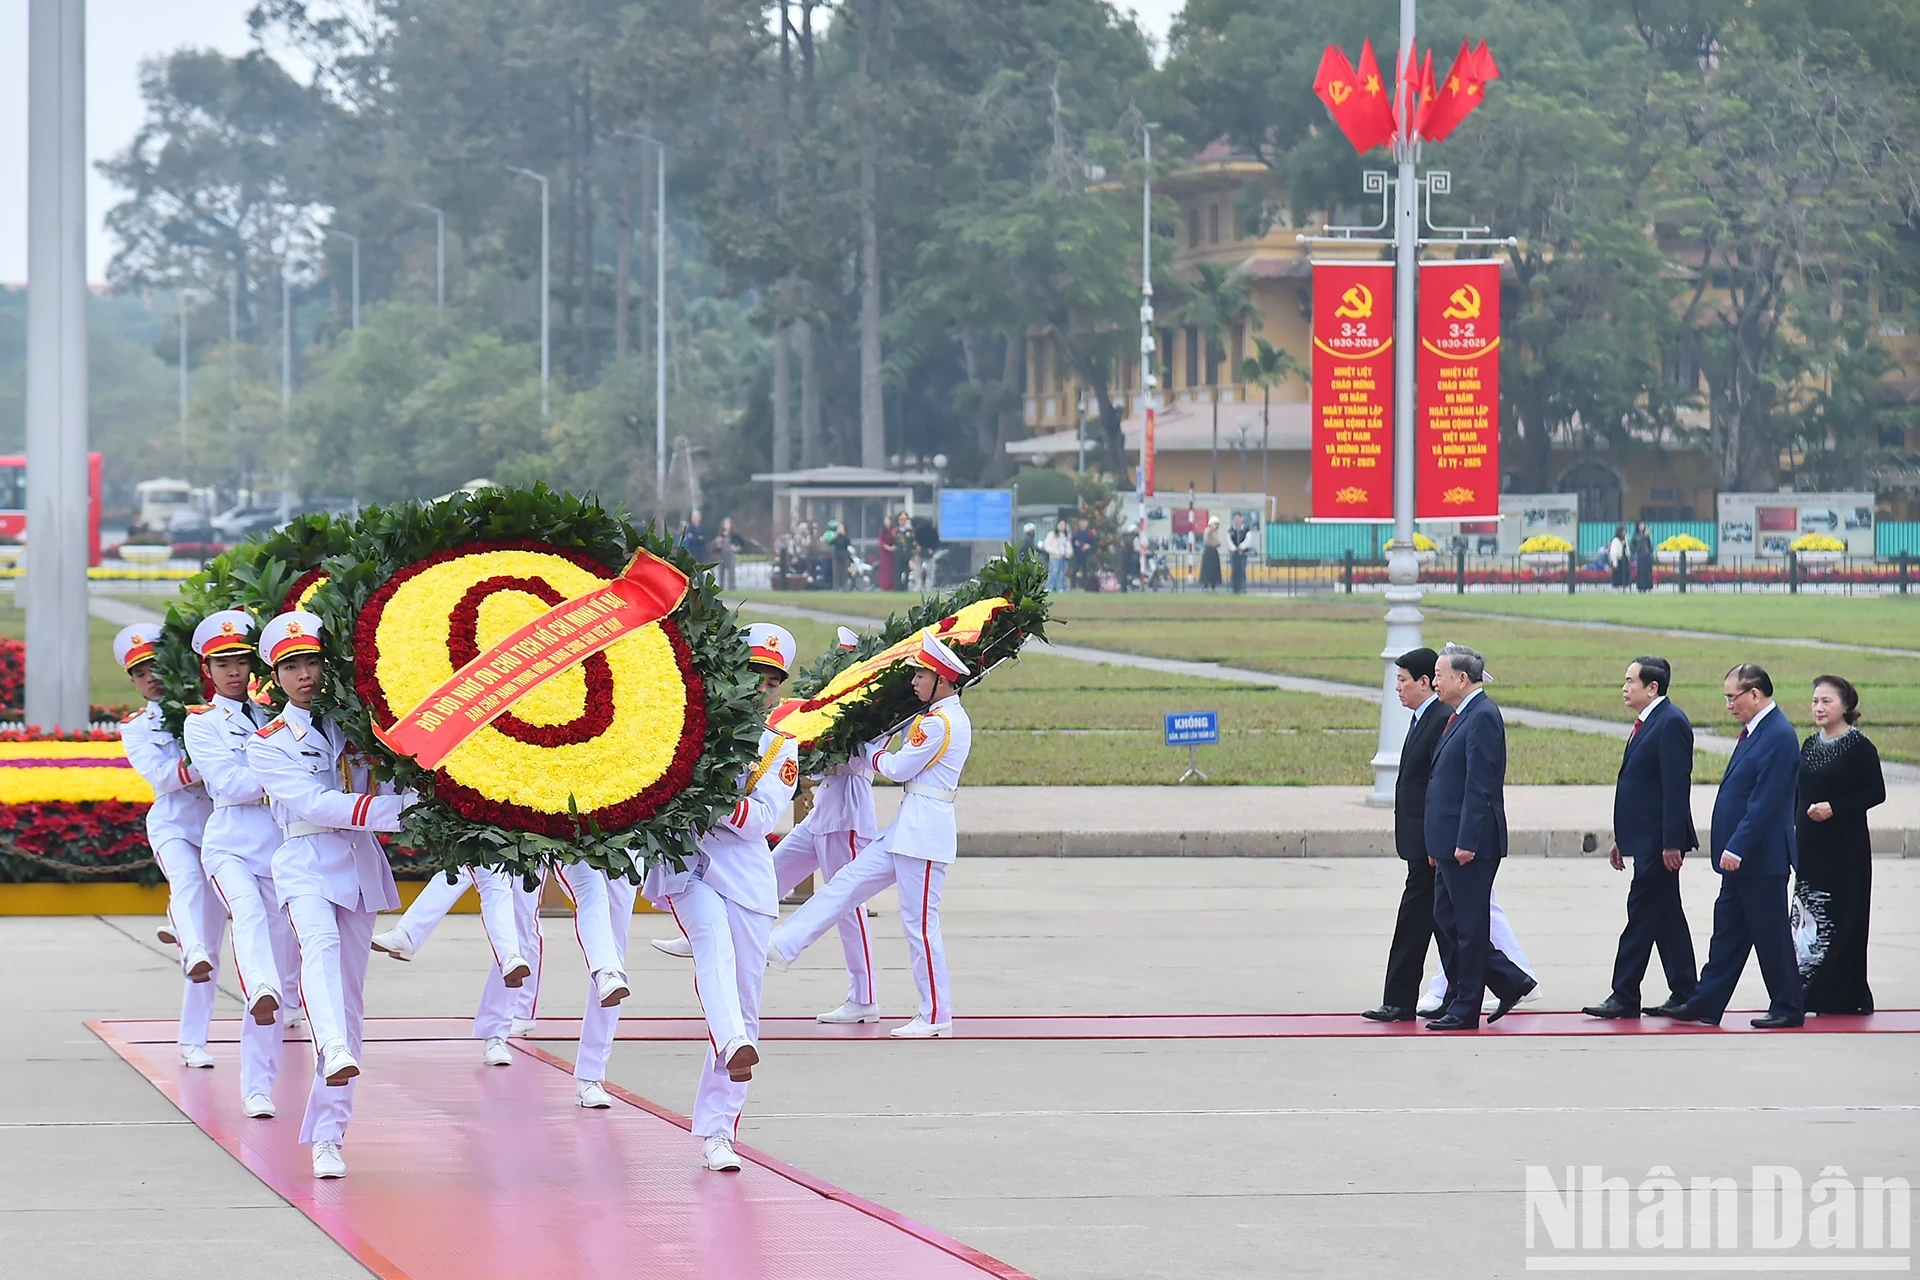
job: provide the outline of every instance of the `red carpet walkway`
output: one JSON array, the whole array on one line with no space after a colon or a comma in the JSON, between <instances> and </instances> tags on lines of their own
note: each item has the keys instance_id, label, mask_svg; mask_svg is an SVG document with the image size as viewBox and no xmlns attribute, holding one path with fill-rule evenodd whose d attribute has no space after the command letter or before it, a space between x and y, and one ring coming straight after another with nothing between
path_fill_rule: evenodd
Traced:
<instances>
[{"instance_id":1,"label":"red carpet walkway","mask_svg":"<svg viewBox=\"0 0 1920 1280\"><path fill-rule=\"evenodd\" d=\"M276 1092L278 1120L249 1120L240 1115L233 1022L212 1049L219 1066L213 1071L184 1069L161 1022L95 1022L89 1026L213 1139L383 1280L599 1280L616 1276L669 1280L1028 1280L1022 1272L745 1147L742 1173L716 1175L698 1167L699 1146L682 1118L617 1089L613 1111L585 1111L576 1106L568 1063L528 1047L513 1070L482 1067L456 1019L402 1020L414 1035L369 1046L345 1153L351 1174L342 1181L316 1182L297 1136L312 1068L308 1043L290 1042ZM443 1027L441 1039L421 1038L425 1023Z\"/></svg>"},{"instance_id":2,"label":"red carpet walkway","mask_svg":"<svg viewBox=\"0 0 1920 1280\"><path fill-rule=\"evenodd\" d=\"M956 1038L982 1040L1233 1039L1424 1036L1443 1039L1447 1033L1426 1033L1423 1022L1375 1023L1350 1014L1017 1015L956 1018ZM1762 1010L1728 1011L1719 1029L1656 1018L1601 1020L1576 1012L1515 1012L1496 1024L1482 1024L1478 1037L1524 1036L1797 1035L1827 1033L1920 1033L1920 1010L1883 1010L1873 1015L1823 1015L1809 1018L1802 1029L1758 1032L1747 1023ZM876 1024L822 1025L812 1018L774 1017L761 1019L761 1038L766 1041L884 1040L903 1017ZM364 1030L367 1041L443 1040L468 1037L472 1023L467 1018L372 1018ZM623 1017L615 1036L621 1041L697 1041L706 1039L705 1023L697 1018ZM127 1043L173 1043L177 1023L170 1020L123 1020L107 1024ZM576 1041L579 1019L542 1018L529 1041ZM214 1021L210 1039L222 1043L238 1041L238 1020ZM1474 1038L1470 1033L1452 1033L1453 1038Z\"/></svg>"}]
</instances>

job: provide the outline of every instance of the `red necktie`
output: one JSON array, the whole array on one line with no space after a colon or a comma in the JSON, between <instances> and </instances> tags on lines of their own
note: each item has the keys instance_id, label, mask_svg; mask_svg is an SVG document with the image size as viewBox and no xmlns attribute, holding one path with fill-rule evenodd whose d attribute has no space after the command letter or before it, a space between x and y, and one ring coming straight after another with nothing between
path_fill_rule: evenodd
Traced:
<instances>
[{"instance_id":1,"label":"red necktie","mask_svg":"<svg viewBox=\"0 0 1920 1280\"><path fill-rule=\"evenodd\" d=\"M1643 720L1637 718L1630 731L1629 742L1637 735L1644 722Z\"/></svg>"},{"instance_id":2,"label":"red necktie","mask_svg":"<svg viewBox=\"0 0 1920 1280\"><path fill-rule=\"evenodd\" d=\"M1451 713L1445 726L1443 726L1443 736L1450 730L1452 725L1459 717L1459 712L1456 711Z\"/></svg>"},{"instance_id":3,"label":"red necktie","mask_svg":"<svg viewBox=\"0 0 1920 1280\"><path fill-rule=\"evenodd\" d=\"M1736 740L1737 744L1745 741L1749 734L1749 729L1743 726Z\"/></svg>"}]
</instances>

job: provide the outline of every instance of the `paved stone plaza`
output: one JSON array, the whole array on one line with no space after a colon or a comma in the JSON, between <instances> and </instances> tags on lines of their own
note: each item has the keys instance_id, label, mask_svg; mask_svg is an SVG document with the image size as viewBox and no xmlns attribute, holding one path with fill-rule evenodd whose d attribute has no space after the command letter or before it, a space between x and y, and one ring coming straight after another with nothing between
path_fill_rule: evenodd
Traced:
<instances>
[{"instance_id":1,"label":"paved stone plaza","mask_svg":"<svg viewBox=\"0 0 1920 1280\"><path fill-rule=\"evenodd\" d=\"M741 1141L1043 1278L1415 1275L1485 1277L1525 1270L1525 1166L1597 1166L1637 1187L1653 1168L1747 1180L1752 1165L1793 1165L1808 1182L1835 1165L1853 1177L1920 1175L1920 1094L1913 1037L1891 1034L1750 1032L1655 1035L1253 1039L768 1043ZM0 919L0 958L17 975L0 1062L0 1273L24 1277L349 1277L367 1271L195 1127L82 1025L89 1018L167 1017L177 1005L179 978L144 917ZM1389 859L971 859L949 881L946 919L962 1036L969 1014L1096 1014L1355 1011L1375 1003L1401 867ZM1538 1010L1570 1010L1604 996L1626 880L1597 859L1512 859L1498 886L1543 984ZM370 1017L468 1014L488 955L474 916L453 916L412 964L375 957L368 988ZM1876 861L1872 976L1882 1010L1920 1008L1920 859ZM609 1079L669 1109L686 1110L702 1044L619 1042ZM643 915L633 925L631 1015L697 1015L688 969L644 945L668 923ZM830 938L790 974L768 974L766 1013L804 1016L838 1003L843 991ZM567 920L548 919L544 1015L577 1015L586 985ZM884 1010L904 1015L912 984L887 895L875 930ZM1696 942L1704 948L1715 877L1690 865L1685 886ZM1752 968L1734 1007L1765 1003ZM565 1122L593 1126L608 1114L582 1111ZM474 1088L469 1074L453 1072L447 1090ZM378 1077L382 1050L369 1046L367 1072ZM570 1043L536 1042L566 1057Z\"/></svg>"}]
</instances>

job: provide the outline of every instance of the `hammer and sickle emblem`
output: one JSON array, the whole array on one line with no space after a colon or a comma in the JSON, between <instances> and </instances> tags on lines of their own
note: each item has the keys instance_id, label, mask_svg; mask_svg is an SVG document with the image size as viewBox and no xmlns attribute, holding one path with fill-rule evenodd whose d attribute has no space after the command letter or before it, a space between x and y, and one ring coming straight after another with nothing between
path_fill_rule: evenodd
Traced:
<instances>
[{"instance_id":1,"label":"hammer and sickle emblem","mask_svg":"<svg viewBox=\"0 0 1920 1280\"><path fill-rule=\"evenodd\" d=\"M1343 80L1333 80L1328 83L1327 89L1328 95L1336 106L1342 105L1352 95L1353 87Z\"/></svg>"},{"instance_id":2,"label":"hammer and sickle emblem","mask_svg":"<svg viewBox=\"0 0 1920 1280\"><path fill-rule=\"evenodd\" d=\"M1343 292L1341 302L1334 313L1337 318L1352 319L1363 319L1370 318L1373 312L1373 297L1369 289L1363 285L1355 284Z\"/></svg>"},{"instance_id":3,"label":"hammer and sickle emblem","mask_svg":"<svg viewBox=\"0 0 1920 1280\"><path fill-rule=\"evenodd\" d=\"M1449 304L1443 312L1444 318L1455 320L1471 320L1479 318L1481 311L1481 297L1477 289L1470 285L1464 285L1454 290L1449 297Z\"/></svg>"}]
</instances>

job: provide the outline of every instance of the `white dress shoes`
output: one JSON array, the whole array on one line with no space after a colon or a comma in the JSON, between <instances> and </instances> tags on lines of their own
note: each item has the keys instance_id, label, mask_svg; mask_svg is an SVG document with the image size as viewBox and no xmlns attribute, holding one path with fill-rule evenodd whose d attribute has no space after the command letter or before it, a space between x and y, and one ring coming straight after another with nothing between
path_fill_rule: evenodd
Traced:
<instances>
[{"instance_id":1,"label":"white dress shoes","mask_svg":"<svg viewBox=\"0 0 1920 1280\"><path fill-rule=\"evenodd\" d=\"M786 972L790 970L792 963L783 956L770 940L766 957L766 963L768 968L778 972Z\"/></svg>"},{"instance_id":2,"label":"white dress shoes","mask_svg":"<svg viewBox=\"0 0 1920 1280\"><path fill-rule=\"evenodd\" d=\"M301 1009L297 1007L287 1010L284 1020L284 1033L286 1037L291 1037L307 1029L307 1021Z\"/></svg>"},{"instance_id":3,"label":"white dress shoes","mask_svg":"<svg viewBox=\"0 0 1920 1280\"><path fill-rule=\"evenodd\" d=\"M178 945L178 938L169 922L164 921L156 926L155 935L159 942L165 945Z\"/></svg>"},{"instance_id":4,"label":"white dress shoes","mask_svg":"<svg viewBox=\"0 0 1920 1280\"><path fill-rule=\"evenodd\" d=\"M509 1035L514 1036L525 1036L531 1033L538 1025L536 1019L516 1017L512 1019Z\"/></svg>"},{"instance_id":5,"label":"white dress shoes","mask_svg":"<svg viewBox=\"0 0 1920 1280\"><path fill-rule=\"evenodd\" d=\"M719 1059L725 1065L730 1081L743 1082L751 1080L753 1067L760 1061L756 1045L747 1037L736 1037L725 1045L720 1052Z\"/></svg>"},{"instance_id":6,"label":"white dress shoes","mask_svg":"<svg viewBox=\"0 0 1920 1280\"><path fill-rule=\"evenodd\" d=\"M249 1006L249 1012L257 1025L271 1025L274 1021L281 1004L279 993L271 988L262 988L254 997Z\"/></svg>"},{"instance_id":7,"label":"white dress shoes","mask_svg":"<svg viewBox=\"0 0 1920 1280\"><path fill-rule=\"evenodd\" d=\"M495 1036L487 1038L483 1052L483 1064L491 1066L512 1066L512 1054L505 1037Z\"/></svg>"},{"instance_id":8,"label":"white dress shoes","mask_svg":"<svg viewBox=\"0 0 1920 1280\"><path fill-rule=\"evenodd\" d=\"M374 935L371 940L373 949L387 954L396 960L411 961L414 954L414 948L408 936L403 929L396 927Z\"/></svg>"},{"instance_id":9,"label":"white dress shoes","mask_svg":"<svg viewBox=\"0 0 1920 1280\"><path fill-rule=\"evenodd\" d=\"M823 1024L854 1024L879 1022L879 1005L858 1003L850 1000L833 1010L817 1015L816 1021Z\"/></svg>"},{"instance_id":10,"label":"white dress shoes","mask_svg":"<svg viewBox=\"0 0 1920 1280\"><path fill-rule=\"evenodd\" d=\"M685 936L666 939L652 939L650 945L656 950L669 956L682 959L690 959L692 955L692 947L690 942Z\"/></svg>"},{"instance_id":11,"label":"white dress shoes","mask_svg":"<svg viewBox=\"0 0 1920 1280\"><path fill-rule=\"evenodd\" d=\"M257 1093L249 1095L244 1099L243 1108L245 1115L251 1118L274 1118L277 1113L275 1103L269 1095Z\"/></svg>"},{"instance_id":12,"label":"white dress shoes","mask_svg":"<svg viewBox=\"0 0 1920 1280\"><path fill-rule=\"evenodd\" d=\"M742 1166L741 1161L734 1149L731 1139L721 1134L706 1138L703 1144L702 1159L704 1166L713 1171L738 1172Z\"/></svg>"},{"instance_id":13,"label":"white dress shoes","mask_svg":"<svg viewBox=\"0 0 1920 1280\"><path fill-rule=\"evenodd\" d=\"M616 1006L626 999L631 992L625 975L616 969L605 969L595 975L596 989L599 1004L603 1007L611 1007Z\"/></svg>"},{"instance_id":14,"label":"white dress shoes","mask_svg":"<svg viewBox=\"0 0 1920 1280\"><path fill-rule=\"evenodd\" d=\"M206 1048L200 1045L180 1045L180 1058L182 1065L191 1068L209 1069L215 1066L215 1060Z\"/></svg>"},{"instance_id":15,"label":"white dress shoes","mask_svg":"<svg viewBox=\"0 0 1920 1280\"><path fill-rule=\"evenodd\" d=\"M327 1085L338 1087L361 1073L361 1068L345 1044L337 1043L325 1049L323 1075Z\"/></svg>"},{"instance_id":16,"label":"white dress shoes","mask_svg":"<svg viewBox=\"0 0 1920 1280\"><path fill-rule=\"evenodd\" d=\"M929 1023L917 1014L913 1019L901 1026L893 1029L889 1034L891 1038L902 1039L921 1039L950 1038L952 1034L952 1022Z\"/></svg>"},{"instance_id":17,"label":"white dress shoes","mask_svg":"<svg viewBox=\"0 0 1920 1280\"><path fill-rule=\"evenodd\" d=\"M532 972L530 964L523 957L513 956L502 966L502 981L507 988L519 989Z\"/></svg>"},{"instance_id":18,"label":"white dress shoes","mask_svg":"<svg viewBox=\"0 0 1920 1280\"><path fill-rule=\"evenodd\" d=\"M205 983L212 979L214 972L214 965L207 951L203 947L195 946L188 951L183 958L183 971L188 979L196 983Z\"/></svg>"},{"instance_id":19,"label":"white dress shoes","mask_svg":"<svg viewBox=\"0 0 1920 1280\"><path fill-rule=\"evenodd\" d=\"M338 1143L330 1141L317 1141L312 1146L312 1168L314 1177L322 1179L336 1179L346 1176L347 1169Z\"/></svg>"},{"instance_id":20,"label":"white dress shoes","mask_svg":"<svg viewBox=\"0 0 1920 1280\"><path fill-rule=\"evenodd\" d=\"M600 1081L583 1080L576 1082L577 1103L581 1108L592 1109L607 1109L612 1107L612 1100Z\"/></svg>"}]
</instances>

